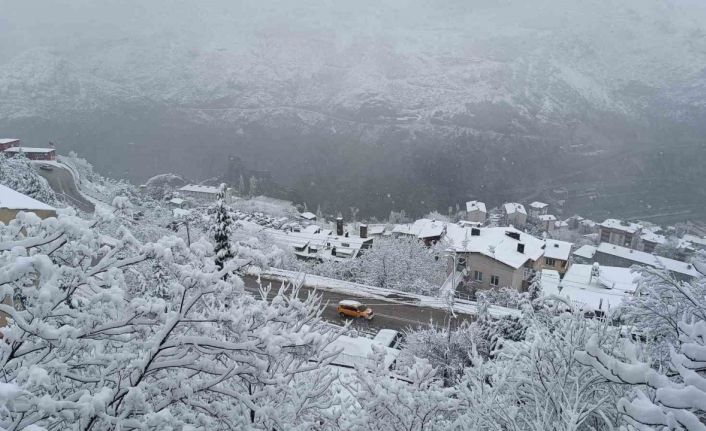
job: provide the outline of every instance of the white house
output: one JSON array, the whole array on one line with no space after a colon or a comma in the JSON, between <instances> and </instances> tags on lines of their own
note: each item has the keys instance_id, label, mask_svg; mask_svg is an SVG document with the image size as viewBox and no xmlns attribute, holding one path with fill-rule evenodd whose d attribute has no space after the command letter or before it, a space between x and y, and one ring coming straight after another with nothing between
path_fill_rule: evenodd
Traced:
<instances>
[{"instance_id":1,"label":"white house","mask_svg":"<svg viewBox=\"0 0 706 431\"><path fill-rule=\"evenodd\" d=\"M476 200L472 201L466 202L466 219L471 222L481 223L485 223L487 215L487 212L485 203Z\"/></svg>"},{"instance_id":2,"label":"white house","mask_svg":"<svg viewBox=\"0 0 706 431\"><path fill-rule=\"evenodd\" d=\"M529 217L536 220L542 215L547 215L548 211L549 204L537 201L533 201L529 206Z\"/></svg>"},{"instance_id":3,"label":"white house","mask_svg":"<svg viewBox=\"0 0 706 431\"><path fill-rule=\"evenodd\" d=\"M505 203L502 208L504 220L505 224L520 228L524 227L527 221L527 213L524 206L519 203Z\"/></svg>"},{"instance_id":4,"label":"white house","mask_svg":"<svg viewBox=\"0 0 706 431\"><path fill-rule=\"evenodd\" d=\"M179 189L182 194L198 199L215 200L219 192L219 187L211 186L201 185L188 184Z\"/></svg>"}]
</instances>

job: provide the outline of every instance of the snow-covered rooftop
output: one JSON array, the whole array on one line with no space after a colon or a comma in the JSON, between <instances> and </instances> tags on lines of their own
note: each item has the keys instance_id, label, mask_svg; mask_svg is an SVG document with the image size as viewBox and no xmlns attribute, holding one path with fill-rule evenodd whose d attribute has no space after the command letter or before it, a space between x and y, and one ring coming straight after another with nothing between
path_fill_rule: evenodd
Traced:
<instances>
[{"instance_id":1,"label":"snow-covered rooftop","mask_svg":"<svg viewBox=\"0 0 706 431\"><path fill-rule=\"evenodd\" d=\"M537 201L535 201L528 205L531 207L531 208L540 210L549 206L549 204Z\"/></svg>"},{"instance_id":2,"label":"snow-covered rooftop","mask_svg":"<svg viewBox=\"0 0 706 431\"><path fill-rule=\"evenodd\" d=\"M596 226L596 222L592 221L594 220L586 219L582 219L581 221L580 219L580 224L587 227L592 227Z\"/></svg>"},{"instance_id":3,"label":"snow-covered rooftop","mask_svg":"<svg viewBox=\"0 0 706 431\"><path fill-rule=\"evenodd\" d=\"M301 217L307 220L314 220L318 217L313 213L309 212L304 212L300 214Z\"/></svg>"},{"instance_id":4,"label":"snow-covered rooftop","mask_svg":"<svg viewBox=\"0 0 706 431\"><path fill-rule=\"evenodd\" d=\"M7 149L6 148L5 152L14 153L48 153L56 151L54 148L49 148L29 147L11 147Z\"/></svg>"},{"instance_id":5,"label":"snow-covered rooftop","mask_svg":"<svg viewBox=\"0 0 706 431\"><path fill-rule=\"evenodd\" d=\"M332 231L315 225L311 225L304 228L299 232L284 231L270 228L261 229L270 235L277 244L281 246L294 248L296 253L303 257L329 259L355 257L366 242L372 241L371 237L365 239L355 235L343 236L334 235ZM334 247L336 250L336 256L332 255Z\"/></svg>"},{"instance_id":6,"label":"snow-covered rooftop","mask_svg":"<svg viewBox=\"0 0 706 431\"><path fill-rule=\"evenodd\" d=\"M571 251L572 243L553 239L545 239L546 246L544 252L544 256L550 258L562 260L566 261L569 257Z\"/></svg>"},{"instance_id":7,"label":"snow-covered rooftop","mask_svg":"<svg viewBox=\"0 0 706 431\"><path fill-rule=\"evenodd\" d=\"M0 144L7 144L19 142L21 140L14 138L0 138Z\"/></svg>"},{"instance_id":8,"label":"snow-covered rooftop","mask_svg":"<svg viewBox=\"0 0 706 431\"><path fill-rule=\"evenodd\" d=\"M522 204L518 203L505 203L503 206L504 212L507 214L512 214L516 213L525 214L526 216L527 213L524 206Z\"/></svg>"},{"instance_id":9,"label":"snow-covered rooftop","mask_svg":"<svg viewBox=\"0 0 706 431\"><path fill-rule=\"evenodd\" d=\"M219 187L212 186L200 185L189 184L178 189L183 192L190 192L210 194L218 194L219 190Z\"/></svg>"},{"instance_id":10,"label":"snow-covered rooftop","mask_svg":"<svg viewBox=\"0 0 706 431\"><path fill-rule=\"evenodd\" d=\"M371 235L381 235L385 232L385 228L386 228L384 224L373 224L368 226L368 234Z\"/></svg>"},{"instance_id":11,"label":"snow-covered rooftop","mask_svg":"<svg viewBox=\"0 0 706 431\"><path fill-rule=\"evenodd\" d=\"M399 350L385 346L375 340L361 336L353 337L345 335L341 335L329 345L325 350L330 351L340 350L341 352L333 362L333 365L352 367L369 363L368 357L373 351L373 345L376 345L384 349L385 353L384 364L388 368L393 364L400 352Z\"/></svg>"},{"instance_id":12,"label":"snow-covered rooftop","mask_svg":"<svg viewBox=\"0 0 706 431\"><path fill-rule=\"evenodd\" d=\"M479 211L485 213L487 212L485 203L483 202L477 201L476 200L472 201L466 202L466 211L468 212Z\"/></svg>"},{"instance_id":13,"label":"snow-covered rooftop","mask_svg":"<svg viewBox=\"0 0 706 431\"><path fill-rule=\"evenodd\" d=\"M175 218L186 217L190 215L190 210L178 208L176 208L172 210L172 213Z\"/></svg>"},{"instance_id":14,"label":"snow-covered rooftop","mask_svg":"<svg viewBox=\"0 0 706 431\"><path fill-rule=\"evenodd\" d=\"M593 259L597 249L595 246L589 245L584 245L579 248L573 252L573 255L587 259Z\"/></svg>"},{"instance_id":15,"label":"snow-covered rooftop","mask_svg":"<svg viewBox=\"0 0 706 431\"><path fill-rule=\"evenodd\" d=\"M461 253L479 253L499 261L514 268L520 268L529 259L536 260L543 256L545 244L542 240L511 227L500 227L478 228L480 235L472 235L472 228L466 228L450 223L447 227L446 239L451 250ZM520 243L524 244L524 252L520 253L517 249ZM508 233L519 236L519 240L510 237Z\"/></svg>"},{"instance_id":16,"label":"snow-covered rooftop","mask_svg":"<svg viewBox=\"0 0 706 431\"><path fill-rule=\"evenodd\" d=\"M437 237L441 236L446 228L446 223L434 220L426 219L419 219L411 224L405 224L395 225L393 232L396 234L411 235L421 239Z\"/></svg>"},{"instance_id":17,"label":"snow-covered rooftop","mask_svg":"<svg viewBox=\"0 0 706 431\"><path fill-rule=\"evenodd\" d=\"M539 215L538 218L540 221L547 222L553 222L557 220L557 219L554 215L548 214L546 215Z\"/></svg>"},{"instance_id":18,"label":"snow-covered rooftop","mask_svg":"<svg viewBox=\"0 0 706 431\"><path fill-rule=\"evenodd\" d=\"M356 307L356 308L362 306L362 305L359 301L351 300L343 300L339 301L339 303L340 306Z\"/></svg>"},{"instance_id":19,"label":"snow-covered rooftop","mask_svg":"<svg viewBox=\"0 0 706 431\"><path fill-rule=\"evenodd\" d=\"M705 238L690 234L684 234L682 238L683 241L689 242L693 244L696 244L700 246L706 246L706 238Z\"/></svg>"},{"instance_id":20,"label":"snow-covered rooftop","mask_svg":"<svg viewBox=\"0 0 706 431\"><path fill-rule=\"evenodd\" d=\"M176 205L180 205L184 203L185 202L184 199L180 198L172 198L169 202Z\"/></svg>"},{"instance_id":21,"label":"snow-covered rooftop","mask_svg":"<svg viewBox=\"0 0 706 431\"><path fill-rule=\"evenodd\" d=\"M543 295L553 295L566 298L576 307L585 311L592 311L599 310L606 311L620 305L626 297L631 296L637 287L635 280L637 275L629 268L597 266L597 275L592 275L593 265L575 264L568 269L562 280L556 270L543 270L541 274L541 283Z\"/></svg>"},{"instance_id":22,"label":"snow-covered rooftop","mask_svg":"<svg viewBox=\"0 0 706 431\"><path fill-rule=\"evenodd\" d=\"M611 229L620 230L629 233L635 233L643 227L639 224L630 222L624 222L620 220L616 219L606 219L600 226Z\"/></svg>"},{"instance_id":23,"label":"snow-covered rooftop","mask_svg":"<svg viewBox=\"0 0 706 431\"><path fill-rule=\"evenodd\" d=\"M14 190L4 185L0 185L0 208L16 210L44 210L53 211L56 209L51 206Z\"/></svg>"},{"instance_id":24,"label":"snow-covered rooftop","mask_svg":"<svg viewBox=\"0 0 706 431\"><path fill-rule=\"evenodd\" d=\"M597 251L606 254L615 256L632 261L636 263L662 269L666 269L673 272L695 277L700 274L692 264L651 254L636 250L603 242L598 246Z\"/></svg>"}]
</instances>

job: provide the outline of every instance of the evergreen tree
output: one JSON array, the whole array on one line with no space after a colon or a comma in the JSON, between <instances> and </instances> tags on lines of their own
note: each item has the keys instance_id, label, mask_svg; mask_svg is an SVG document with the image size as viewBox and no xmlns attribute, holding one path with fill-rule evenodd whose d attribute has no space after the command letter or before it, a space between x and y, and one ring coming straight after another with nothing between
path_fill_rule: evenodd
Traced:
<instances>
[{"instance_id":1,"label":"evergreen tree","mask_svg":"<svg viewBox=\"0 0 706 431\"><path fill-rule=\"evenodd\" d=\"M212 227L213 237L215 244L215 262L219 270L223 269L225 262L235 257L231 247L230 239L233 227L233 220L225 200L226 194L226 188L225 184L221 184L217 199L213 213L213 222Z\"/></svg>"},{"instance_id":2,"label":"evergreen tree","mask_svg":"<svg viewBox=\"0 0 706 431\"><path fill-rule=\"evenodd\" d=\"M239 177L239 179L238 192L240 197L244 197L246 193L246 188L243 176L242 177L242 173Z\"/></svg>"},{"instance_id":3,"label":"evergreen tree","mask_svg":"<svg viewBox=\"0 0 706 431\"><path fill-rule=\"evenodd\" d=\"M257 179L253 176L251 176L249 182L249 193L250 197L254 197L257 195L258 191Z\"/></svg>"}]
</instances>

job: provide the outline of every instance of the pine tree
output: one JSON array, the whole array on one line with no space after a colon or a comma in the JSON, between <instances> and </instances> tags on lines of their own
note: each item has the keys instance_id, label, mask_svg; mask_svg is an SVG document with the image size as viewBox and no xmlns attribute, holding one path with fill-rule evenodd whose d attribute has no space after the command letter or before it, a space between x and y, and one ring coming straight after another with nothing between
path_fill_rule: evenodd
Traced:
<instances>
[{"instance_id":1,"label":"pine tree","mask_svg":"<svg viewBox=\"0 0 706 431\"><path fill-rule=\"evenodd\" d=\"M253 176L251 176L249 182L249 193L250 197L254 197L256 196L258 192L258 188L257 179Z\"/></svg>"},{"instance_id":2,"label":"pine tree","mask_svg":"<svg viewBox=\"0 0 706 431\"><path fill-rule=\"evenodd\" d=\"M244 179L242 175L242 173L239 178L238 192L240 197L244 197L246 193L246 188Z\"/></svg>"},{"instance_id":3,"label":"pine tree","mask_svg":"<svg viewBox=\"0 0 706 431\"><path fill-rule=\"evenodd\" d=\"M234 257L230 241L233 225L233 221L225 201L226 189L225 184L221 184L213 214L213 237L215 244L215 262L219 270L223 268L226 262Z\"/></svg>"}]
</instances>

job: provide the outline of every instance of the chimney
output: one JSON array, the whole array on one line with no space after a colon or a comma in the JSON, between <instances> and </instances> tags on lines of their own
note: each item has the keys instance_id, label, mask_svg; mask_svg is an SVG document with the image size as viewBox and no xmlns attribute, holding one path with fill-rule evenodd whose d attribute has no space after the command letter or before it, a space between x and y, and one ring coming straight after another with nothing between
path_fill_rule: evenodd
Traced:
<instances>
[{"instance_id":1,"label":"chimney","mask_svg":"<svg viewBox=\"0 0 706 431\"><path fill-rule=\"evenodd\" d=\"M481 231L480 230L479 228L472 228L471 231L471 236L480 236Z\"/></svg>"},{"instance_id":2,"label":"chimney","mask_svg":"<svg viewBox=\"0 0 706 431\"><path fill-rule=\"evenodd\" d=\"M343 236L344 232L343 219L342 217L337 217L336 222L336 228L337 236Z\"/></svg>"},{"instance_id":3,"label":"chimney","mask_svg":"<svg viewBox=\"0 0 706 431\"><path fill-rule=\"evenodd\" d=\"M517 252L524 254L525 248L525 244L521 243L518 243L517 246Z\"/></svg>"},{"instance_id":4,"label":"chimney","mask_svg":"<svg viewBox=\"0 0 706 431\"><path fill-rule=\"evenodd\" d=\"M368 228L367 224L361 224L359 228L360 229L360 233L359 234L360 238L364 239L368 237Z\"/></svg>"}]
</instances>

